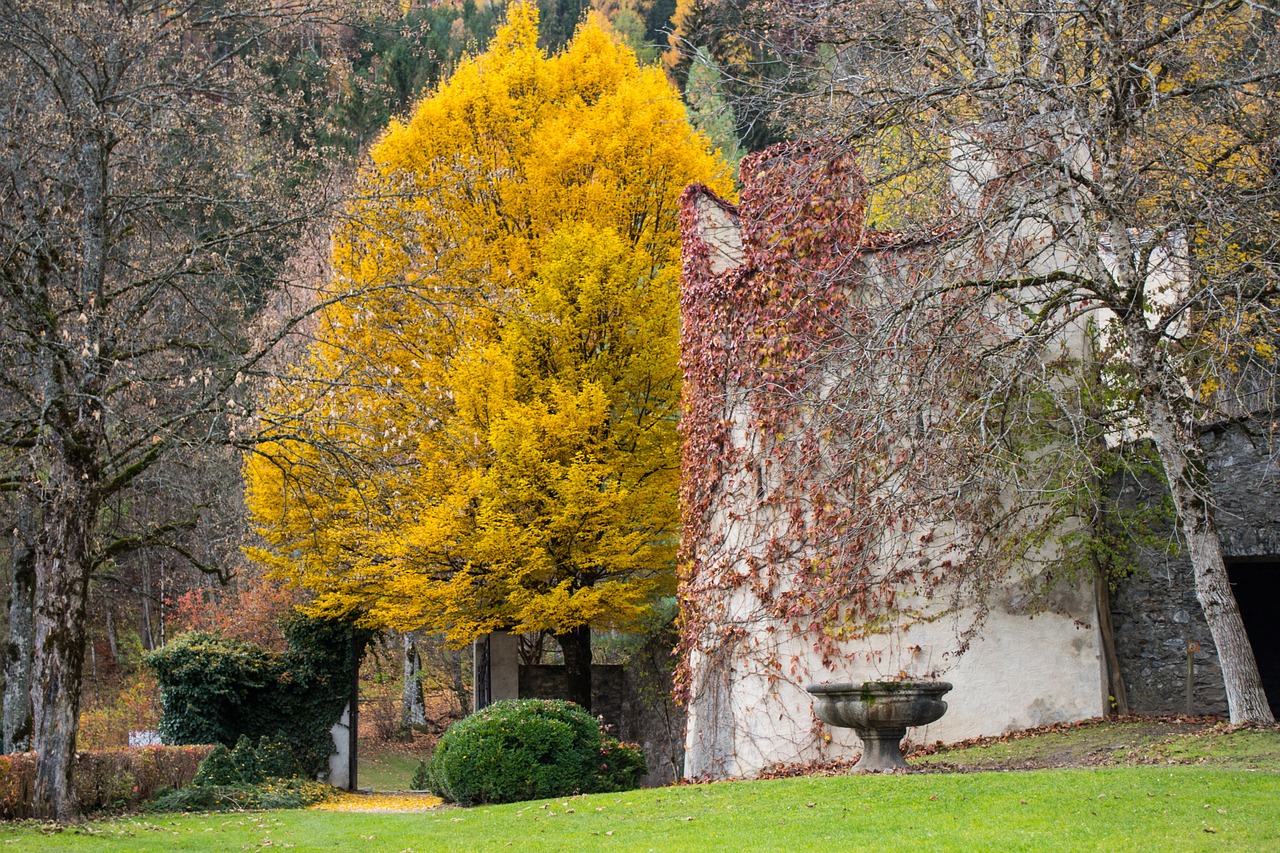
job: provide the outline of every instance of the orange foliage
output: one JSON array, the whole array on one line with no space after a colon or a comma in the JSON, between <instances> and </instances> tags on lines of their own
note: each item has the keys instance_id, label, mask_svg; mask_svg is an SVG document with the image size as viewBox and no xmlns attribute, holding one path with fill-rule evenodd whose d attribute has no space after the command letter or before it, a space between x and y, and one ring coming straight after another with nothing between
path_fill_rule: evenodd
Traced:
<instances>
[{"instance_id":1,"label":"orange foliage","mask_svg":"<svg viewBox=\"0 0 1280 853\"><path fill-rule=\"evenodd\" d=\"M254 578L246 582L222 589L193 589L174 600L174 623L181 630L201 630L250 642L275 651L283 651L288 647L280 628L281 621L294 613L296 605L301 601L298 591L289 588L285 583L261 578Z\"/></svg>"}]
</instances>

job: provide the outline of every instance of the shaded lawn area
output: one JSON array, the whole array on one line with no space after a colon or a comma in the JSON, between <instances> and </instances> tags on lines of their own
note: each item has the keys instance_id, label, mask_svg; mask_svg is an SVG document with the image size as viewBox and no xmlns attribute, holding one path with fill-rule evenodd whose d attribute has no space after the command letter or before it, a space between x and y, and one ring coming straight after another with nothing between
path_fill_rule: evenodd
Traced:
<instances>
[{"instance_id":1,"label":"shaded lawn area","mask_svg":"<svg viewBox=\"0 0 1280 853\"><path fill-rule=\"evenodd\" d=\"M415 814L358 814L316 811L286 811L231 815L134 817L101 822L48 835L31 825L0 828L0 841L5 851L213 851L284 848L300 851L358 850L362 853L447 851L686 850L776 851L928 848L958 850L1280 849L1280 773L1208 766L1166 765L1005 772L806 778L690 786L469 809L446 808Z\"/></svg>"},{"instance_id":2,"label":"shaded lawn area","mask_svg":"<svg viewBox=\"0 0 1280 853\"><path fill-rule=\"evenodd\" d=\"M387 791L410 790L411 781L422 758L430 754L424 750L423 756L400 750L394 751L367 748L362 742L358 758L357 782L360 788L378 791Z\"/></svg>"},{"instance_id":3,"label":"shaded lawn area","mask_svg":"<svg viewBox=\"0 0 1280 853\"><path fill-rule=\"evenodd\" d=\"M1280 727L1234 727L1217 724L1206 718L1093 720L1070 724L1061 724L994 737L986 737L940 747L908 759L913 768L967 771L1180 763L1210 764L1225 769L1244 769L1280 772Z\"/></svg>"}]
</instances>

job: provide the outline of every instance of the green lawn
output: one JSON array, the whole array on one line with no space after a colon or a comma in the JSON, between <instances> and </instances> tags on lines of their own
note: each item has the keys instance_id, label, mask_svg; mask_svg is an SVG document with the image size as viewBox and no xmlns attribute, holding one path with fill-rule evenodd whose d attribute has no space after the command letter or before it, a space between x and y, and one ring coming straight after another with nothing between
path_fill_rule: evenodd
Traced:
<instances>
[{"instance_id":1,"label":"green lawn","mask_svg":"<svg viewBox=\"0 0 1280 853\"><path fill-rule=\"evenodd\" d=\"M3 850L114 851L357 850L361 853L442 851L713 850L747 851L870 850L926 847L932 850L1280 850L1280 774L1209 766L1167 765L1015 772L812 778L690 786L464 810L452 808L413 814L363 814L305 811L183 817L127 818L46 835L34 826L7 827L0 831Z\"/></svg>"},{"instance_id":2,"label":"green lawn","mask_svg":"<svg viewBox=\"0 0 1280 853\"><path fill-rule=\"evenodd\" d=\"M423 756L419 756L397 751L379 751L361 744L357 780L359 787L382 791L406 790L410 788L412 778Z\"/></svg>"},{"instance_id":3,"label":"green lawn","mask_svg":"<svg viewBox=\"0 0 1280 853\"><path fill-rule=\"evenodd\" d=\"M1165 763L1209 763L1221 768L1244 769L1280 772L1280 728L1233 728L1226 726L1212 726L1199 722L1133 721L1087 723L1058 730L1018 733L984 743L944 749L932 755L909 759L912 766L972 770L1005 769L1044 769L1054 767Z\"/></svg>"}]
</instances>

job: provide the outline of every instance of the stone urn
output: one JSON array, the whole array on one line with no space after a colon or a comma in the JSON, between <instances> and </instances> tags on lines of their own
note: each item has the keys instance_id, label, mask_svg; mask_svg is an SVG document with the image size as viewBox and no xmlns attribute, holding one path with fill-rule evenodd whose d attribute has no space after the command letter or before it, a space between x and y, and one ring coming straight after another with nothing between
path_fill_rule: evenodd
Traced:
<instances>
[{"instance_id":1,"label":"stone urn","mask_svg":"<svg viewBox=\"0 0 1280 853\"><path fill-rule=\"evenodd\" d=\"M863 742L863 756L852 769L856 772L881 772L907 767L900 746L907 728L929 724L942 717L948 706L940 697L952 689L951 683L936 681L870 681L859 684L834 684L812 685L805 689L814 696L814 712L819 719L832 726L853 728Z\"/></svg>"}]
</instances>

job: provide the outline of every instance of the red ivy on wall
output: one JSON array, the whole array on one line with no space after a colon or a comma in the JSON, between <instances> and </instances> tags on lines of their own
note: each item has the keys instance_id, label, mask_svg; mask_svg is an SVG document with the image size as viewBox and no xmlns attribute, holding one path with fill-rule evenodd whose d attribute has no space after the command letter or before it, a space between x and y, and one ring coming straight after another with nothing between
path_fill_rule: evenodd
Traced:
<instances>
[{"instance_id":1,"label":"red ivy on wall","mask_svg":"<svg viewBox=\"0 0 1280 853\"><path fill-rule=\"evenodd\" d=\"M955 471L999 468L1001 460L971 426L993 413L971 404L1003 366L973 344L998 338L1000 325L985 295L961 288L950 294L928 286L939 276L1003 264L971 239L959 267L938 250L940 232L918 238L866 229L868 185L849 151L819 143L791 143L750 156L742 162L742 203L736 207L695 184L682 195L682 365L684 372L681 587L683 663L677 690L688 691L690 653L752 642L780 678L796 672L758 637L760 624L746 625L728 610L731 594L747 586L772 630L804 636L828 666L840 651L839 640L879 629L905 591L928 598L944 587L955 600L993 582L995 565L1008 565L1008 555L989 550L958 572L957 529L975 541L986 541L1000 488L947 488ZM739 227L742 255L727 263L709 225L708 216L725 218ZM932 518L955 522L948 534L936 534ZM912 305L913 294L927 291L931 300Z\"/></svg>"}]
</instances>

